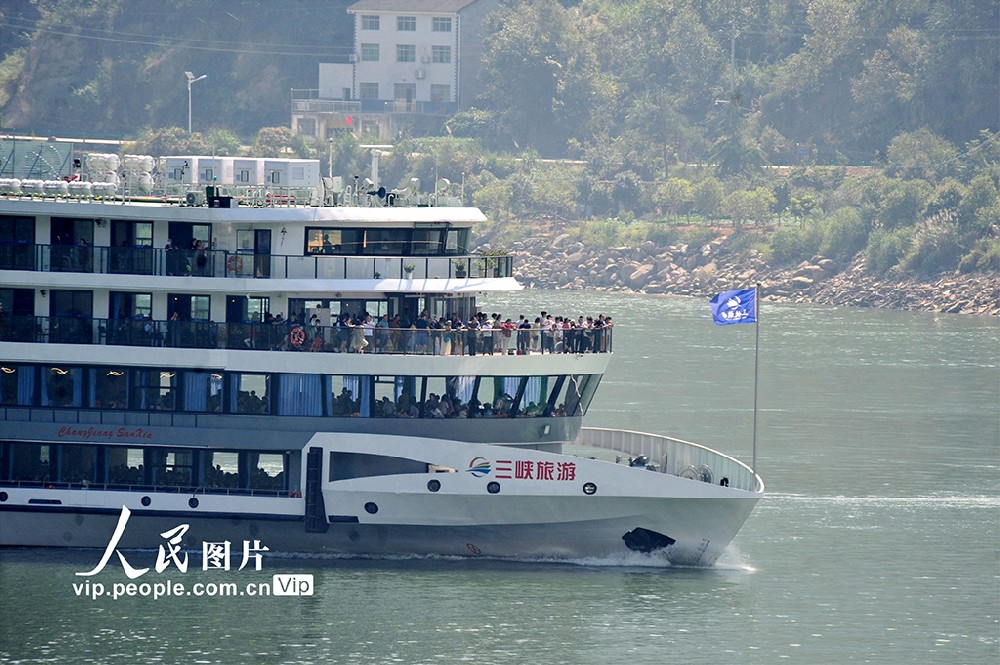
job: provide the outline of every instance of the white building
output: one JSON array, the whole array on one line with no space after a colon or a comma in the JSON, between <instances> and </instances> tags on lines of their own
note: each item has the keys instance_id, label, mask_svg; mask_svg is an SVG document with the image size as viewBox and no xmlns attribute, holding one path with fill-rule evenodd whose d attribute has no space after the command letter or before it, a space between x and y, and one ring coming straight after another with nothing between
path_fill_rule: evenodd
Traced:
<instances>
[{"instance_id":1,"label":"white building","mask_svg":"<svg viewBox=\"0 0 1000 665\"><path fill-rule=\"evenodd\" d=\"M327 138L337 131L374 132L387 139L405 127L412 127L451 115L466 106L478 92L477 81L481 63L484 18L498 6L498 0L360 0L346 9L354 21L354 52L348 63L320 63L318 90L293 90L291 126L294 132L318 140Z\"/></svg>"}]
</instances>

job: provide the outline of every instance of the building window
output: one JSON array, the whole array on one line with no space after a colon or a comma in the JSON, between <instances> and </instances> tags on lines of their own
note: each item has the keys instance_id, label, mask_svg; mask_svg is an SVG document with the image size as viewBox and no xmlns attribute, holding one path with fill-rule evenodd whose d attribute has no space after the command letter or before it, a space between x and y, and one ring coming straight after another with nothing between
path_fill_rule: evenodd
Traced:
<instances>
[{"instance_id":1,"label":"building window","mask_svg":"<svg viewBox=\"0 0 1000 665\"><path fill-rule=\"evenodd\" d=\"M452 18L434 17L432 20L432 32L452 32Z\"/></svg>"},{"instance_id":2,"label":"building window","mask_svg":"<svg viewBox=\"0 0 1000 665\"><path fill-rule=\"evenodd\" d=\"M416 16L397 16L397 31L416 31Z\"/></svg>"},{"instance_id":3,"label":"building window","mask_svg":"<svg viewBox=\"0 0 1000 665\"><path fill-rule=\"evenodd\" d=\"M315 136L316 132L316 120L312 118L300 118L298 121L298 129L300 135L307 136Z\"/></svg>"},{"instance_id":4,"label":"building window","mask_svg":"<svg viewBox=\"0 0 1000 665\"><path fill-rule=\"evenodd\" d=\"M430 89L430 101L433 103L446 103L451 101L451 86L447 84L431 84Z\"/></svg>"},{"instance_id":5,"label":"building window","mask_svg":"<svg viewBox=\"0 0 1000 665\"><path fill-rule=\"evenodd\" d=\"M361 30L372 30L376 31L380 29L380 17L376 15L361 15Z\"/></svg>"},{"instance_id":6,"label":"building window","mask_svg":"<svg viewBox=\"0 0 1000 665\"><path fill-rule=\"evenodd\" d=\"M432 47L432 63L445 64L452 62L451 53L451 46L440 46L436 45Z\"/></svg>"},{"instance_id":7,"label":"building window","mask_svg":"<svg viewBox=\"0 0 1000 665\"><path fill-rule=\"evenodd\" d=\"M379 83L363 82L359 84L359 96L361 100L375 100L379 99Z\"/></svg>"},{"instance_id":8,"label":"building window","mask_svg":"<svg viewBox=\"0 0 1000 665\"><path fill-rule=\"evenodd\" d=\"M412 83L396 83L394 86L394 100L397 101L410 103L416 100L416 84Z\"/></svg>"},{"instance_id":9,"label":"building window","mask_svg":"<svg viewBox=\"0 0 1000 665\"><path fill-rule=\"evenodd\" d=\"M367 62L375 62L379 61L380 55L378 43L361 43L361 60Z\"/></svg>"},{"instance_id":10,"label":"building window","mask_svg":"<svg viewBox=\"0 0 1000 665\"><path fill-rule=\"evenodd\" d=\"M398 44L396 47L396 52L397 56L396 58L397 62L415 62L416 58L416 46L412 44Z\"/></svg>"}]
</instances>

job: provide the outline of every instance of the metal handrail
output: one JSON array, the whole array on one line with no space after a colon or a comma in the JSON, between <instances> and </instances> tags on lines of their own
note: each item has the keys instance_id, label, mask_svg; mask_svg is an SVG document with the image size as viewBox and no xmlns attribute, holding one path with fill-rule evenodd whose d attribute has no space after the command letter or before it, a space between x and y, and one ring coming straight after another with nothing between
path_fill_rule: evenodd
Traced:
<instances>
[{"instance_id":1,"label":"metal handrail","mask_svg":"<svg viewBox=\"0 0 1000 665\"><path fill-rule=\"evenodd\" d=\"M286 322L275 324L252 322L168 321L143 318L109 319L80 316L42 317L30 315L4 315L0 320L0 341L159 347L334 353L366 353L408 355L525 355L551 353L607 353L613 350L613 328L577 329L551 331L539 328L515 330L464 328L408 328L348 326L317 326Z\"/></svg>"},{"instance_id":2,"label":"metal handrail","mask_svg":"<svg viewBox=\"0 0 1000 665\"><path fill-rule=\"evenodd\" d=\"M204 249L162 249L150 247L113 247L0 242L0 269L57 272L167 276L221 277L267 279L462 279L505 278L513 275L513 256L470 254L438 256L339 255L319 253L299 256L287 255L256 254L251 251L239 251Z\"/></svg>"}]
</instances>

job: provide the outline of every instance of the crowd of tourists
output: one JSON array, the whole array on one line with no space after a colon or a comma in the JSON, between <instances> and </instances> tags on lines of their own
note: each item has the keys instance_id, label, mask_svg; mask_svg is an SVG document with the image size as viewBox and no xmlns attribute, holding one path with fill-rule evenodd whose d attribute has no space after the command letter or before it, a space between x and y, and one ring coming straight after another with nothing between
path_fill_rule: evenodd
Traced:
<instances>
[{"instance_id":1,"label":"crowd of tourists","mask_svg":"<svg viewBox=\"0 0 1000 665\"><path fill-rule=\"evenodd\" d=\"M357 353L396 353L450 355L473 355L559 353L602 353L611 351L612 318L606 315L569 317L542 312L533 319L521 315L516 319L480 312L463 321L457 314L436 318L424 311L412 322L398 315L375 317L366 313L355 316L345 313L340 315L333 326L323 327L318 316L314 314L306 324L299 324L292 316L288 338L291 347L309 351L327 351Z\"/></svg>"}]
</instances>

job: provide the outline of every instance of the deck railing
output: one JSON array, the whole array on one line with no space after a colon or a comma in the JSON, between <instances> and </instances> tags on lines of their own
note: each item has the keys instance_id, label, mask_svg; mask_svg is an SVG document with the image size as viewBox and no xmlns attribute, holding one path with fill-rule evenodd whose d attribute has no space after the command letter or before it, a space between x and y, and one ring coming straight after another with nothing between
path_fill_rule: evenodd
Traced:
<instances>
[{"instance_id":1,"label":"deck railing","mask_svg":"<svg viewBox=\"0 0 1000 665\"><path fill-rule=\"evenodd\" d=\"M700 445L664 436L624 430L584 427L574 443L616 452L632 457L645 456L656 470L671 475L689 477L699 476L703 479L718 484L722 483L734 488L758 492L763 490L759 477L743 462ZM711 475L710 479L704 475L707 470Z\"/></svg>"},{"instance_id":2,"label":"deck railing","mask_svg":"<svg viewBox=\"0 0 1000 665\"><path fill-rule=\"evenodd\" d=\"M0 269L54 272L172 276L295 279L469 279L510 277L513 273L513 259L510 255L487 256L476 254L441 256L356 256L317 254L297 256L261 254L203 249L160 249L149 247L100 247L69 245L41 245L22 243L0 242Z\"/></svg>"},{"instance_id":3,"label":"deck railing","mask_svg":"<svg viewBox=\"0 0 1000 665\"><path fill-rule=\"evenodd\" d=\"M30 480L0 480L0 486L8 488L30 489L35 488L69 490L148 492L195 495L217 494L215 495L295 498L295 494L285 489L242 488L211 486L118 483L112 482L104 483L80 481L74 482L65 482Z\"/></svg>"},{"instance_id":4,"label":"deck railing","mask_svg":"<svg viewBox=\"0 0 1000 665\"><path fill-rule=\"evenodd\" d=\"M304 352L397 354L406 355L455 355L569 353L603 353L612 351L612 328L565 330L556 333L538 329L505 331L492 329L368 328L353 326L313 326L284 323L272 324L250 322L220 323L205 321L155 320L143 318L127 319L106 319L77 316L41 317L26 315L0 316L0 341L32 343L51 343Z\"/></svg>"}]
</instances>

